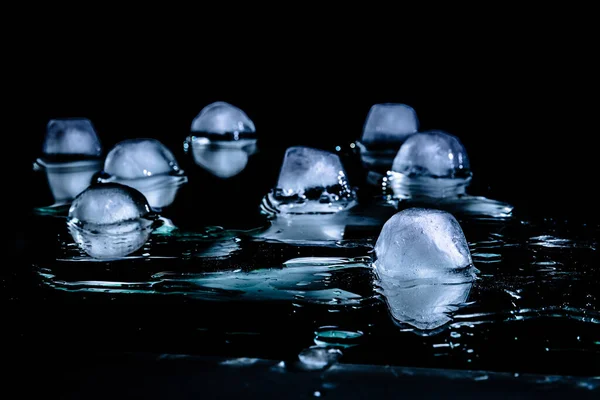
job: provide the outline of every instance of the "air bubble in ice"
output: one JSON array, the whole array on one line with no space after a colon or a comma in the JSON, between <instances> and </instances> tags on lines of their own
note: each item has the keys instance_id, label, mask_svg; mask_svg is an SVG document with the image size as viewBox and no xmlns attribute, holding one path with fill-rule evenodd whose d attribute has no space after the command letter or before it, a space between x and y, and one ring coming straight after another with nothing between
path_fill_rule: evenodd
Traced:
<instances>
[{"instance_id":1,"label":"air bubble in ice","mask_svg":"<svg viewBox=\"0 0 600 400\"><path fill-rule=\"evenodd\" d=\"M451 320L450 314L466 301L475 276L471 256L466 239L459 224L451 214L440 210L410 208L396 214L385 223L375 246L376 261L374 263L378 285L387 302L391 313L397 321L409 324L420 330L429 330L437 328Z\"/></svg>"},{"instance_id":2,"label":"air bubble in ice","mask_svg":"<svg viewBox=\"0 0 600 400\"><path fill-rule=\"evenodd\" d=\"M111 182L120 183L135 188L144 194L153 209L160 209L173 203L179 187L187 181L172 152L156 139L133 139L123 141L114 146L106 156L103 173L99 180L103 183Z\"/></svg>"},{"instance_id":3,"label":"air bubble in ice","mask_svg":"<svg viewBox=\"0 0 600 400\"><path fill-rule=\"evenodd\" d=\"M237 175L245 169L251 155L256 152L256 132L254 123L242 110L228 103L220 101L211 104L202 109L191 125L191 135L184 141L184 149L186 153L191 153L194 161L197 165L214 175L222 179L230 178Z\"/></svg>"},{"instance_id":4,"label":"air bubble in ice","mask_svg":"<svg viewBox=\"0 0 600 400\"><path fill-rule=\"evenodd\" d=\"M97 258L115 258L125 256L141 248L148 239L154 227L156 216L151 212L149 204L143 194L131 187L114 183L92 185L76 197L70 207L67 223L70 234L81 249L91 256Z\"/></svg>"},{"instance_id":5,"label":"air bubble in ice","mask_svg":"<svg viewBox=\"0 0 600 400\"><path fill-rule=\"evenodd\" d=\"M37 159L34 168L45 171L52 194L56 204L66 204L90 185L93 175L101 169L101 163L102 145L90 120L82 118L74 118L70 119L53 119L48 122L43 147L43 155Z\"/></svg>"}]
</instances>

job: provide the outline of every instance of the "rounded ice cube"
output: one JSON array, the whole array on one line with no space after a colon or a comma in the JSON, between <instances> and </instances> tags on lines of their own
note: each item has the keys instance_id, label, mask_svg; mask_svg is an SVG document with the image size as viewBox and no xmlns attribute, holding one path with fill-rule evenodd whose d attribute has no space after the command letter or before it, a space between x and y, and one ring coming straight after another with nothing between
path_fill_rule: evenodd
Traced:
<instances>
[{"instance_id":1,"label":"rounded ice cube","mask_svg":"<svg viewBox=\"0 0 600 400\"><path fill-rule=\"evenodd\" d=\"M384 225L375 246L376 261L375 265L378 274L401 280L417 279L438 277L446 271L465 268L472 264L471 256L465 236L459 224L452 214L441 210L418 208L410 208L399 212L390 218Z\"/></svg>"},{"instance_id":2,"label":"rounded ice cube","mask_svg":"<svg viewBox=\"0 0 600 400\"><path fill-rule=\"evenodd\" d=\"M192 134L184 141L184 149L186 153L191 152L195 163L199 166L217 177L225 179L238 175L248 164L249 156L256 152L256 142L255 125L242 110L228 103L220 101L210 104L203 108L193 121L191 127Z\"/></svg>"},{"instance_id":3,"label":"rounded ice cube","mask_svg":"<svg viewBox=\"0 0 600 400\"><path fill-rule=\"evenodd\" d=\"M415 110L406 104L396 103L373 104L370 110L365 121L361 142L366 145L379 144L392 144L401 143L409 136L417 132L419 127L419 122Z\"/></svg>"},{"instance_id":4,"label":"rounded ice cube","mask_svg":"<svg viewBox=\"0 0 600 400\"><path fill-rule=\"evenodd\" d=\"M106 157L104 165L104 172L121 179L135 179L180 172L180 168L172 152L157 140L153 139L144 138L142 139L133 139L122 141L113 147L109 152Z\"/></svg>"},{"instance_id":5,"label":"rounded ice cube","mask_svg":"<svg viewBox=\"0 0 600 400\"><path fill-rule=\"evenodd\" d=\"M104 175L98 179L101 183L114 182L133 187L144 194L152 208L159 209L166 207L173 203L180 186L188 181L170 150L157 140L144 138L127 140L118 143L107 155L104 166Z\"/></svg>"},{"instance_id":6,"label":"rounded ice cube","mask_svg":"<svg viewBox=\"0 0 600 400\"><path fill-rule=\"evenodd\" d=\"M255 132L255 125L245 113L241 109L223 101L219 101L210 104L202 109L192 122L191 131L196 132L217 134L236 133L251 133Z\"/></svg>"},{"instance_id":7,"label":"rounded ice cube","mask_svg":"<svg viewBox=\"0 0 600 400\"><path fill-rule=\"evenodd\" d=\"M466 150L458 138L443 131L427 131L412 135L403 143L393 163L392 170L408 176L413 176L417 177L421 176L441 178L467 177L470 173L470 165Z\"/></svg>"},{"instance_id":8,"label":"rounded ice cube","mask_svg":"<svg viewBox=\"0 0 600 400\"><path fill-rule=\"evenodd\" d=\"M127 186L113 183L90 186L76 197L70 207L67 222L68 228L73 238L80 248L91 256L96 258L119 257L129 254L141 248L148 239L153 229L155 218L144 195L135 189Z\"/></svg>"},{"instance_id":9,"label":"rounded ice cube","mask_svg":"<svg viewBox=\"0 0 600 400\"><path fill-rule=\"evenodd\" d=\"M43 145L43 153L46 155L72 155L95 156L100 156L102 152L102 147L93 125L89 119L81 118L72 118L70 119L53 119L48 122L45 139Z\"/></svg>"}]
</instances>

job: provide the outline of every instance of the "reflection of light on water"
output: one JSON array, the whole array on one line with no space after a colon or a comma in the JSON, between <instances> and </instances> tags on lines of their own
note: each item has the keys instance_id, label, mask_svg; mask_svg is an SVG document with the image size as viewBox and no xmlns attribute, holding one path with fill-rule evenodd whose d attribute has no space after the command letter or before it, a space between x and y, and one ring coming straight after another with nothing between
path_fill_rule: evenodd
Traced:
<instances>
[{"instance_id":1,"label":"reflection of light on water","mask_svg":"<svg viewBox=\"0 0 600 400\"><path fill-rule=\"evenodd\" d=\"M61 278L47 268L41 268L39 272L46 284L59 290L122 294L138 293L153 294L185 294L189 298L214 301L231 301L235 300L252 301L273 301L286 300L301 304L320 304L335 308L353 304L359 304L368 297L347 290L334 284L337 274L355 268L371 270L366 258L351 259L327 258L290 260L283 268L273 269L262 269L246 272L240 270L204 273L183 272L165 272L153 273L144 280L127 282L119 281L103 281L95 280L69 281Z\"/></svg>"}]
</instances>

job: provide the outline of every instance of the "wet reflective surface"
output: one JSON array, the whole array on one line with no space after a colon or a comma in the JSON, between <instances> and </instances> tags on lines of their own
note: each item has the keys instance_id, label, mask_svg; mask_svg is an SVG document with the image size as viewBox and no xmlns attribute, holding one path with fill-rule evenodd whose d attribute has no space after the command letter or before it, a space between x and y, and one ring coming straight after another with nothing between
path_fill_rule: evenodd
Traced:
<instances>
[{"instance_id":1,"label":"wet reflective surface","mask_svg":"<svg viewBox=\"0 0 600 400\"><path fill-rule=\"evenodd\" d=\"M397 288L397 294L406 309L394 318L384 295L378 288L372 264L377 230L355 232L352 238L328 241L328 245L287 243L276 240L256 240L265 227L242 231L207 227L194 232L158 230L140 250L119 260L107 262L90 258L74 244L62 219L36 216L34 221L41 226L36 243L45 243L45 250L32 256L32 268L40 289L30 296L41 296L41 307L61 304L65 313L46 315L46 320L55 322L46 334L66 340L74 335L107 335L112 351L124 348L156 352L297 360L302 355L299 368L318 369L333 362L430 368L582 376L597 376L600 357L600 305L596 290L600 282L597 260L599 227L564 223L557 221L483 220L460 219L478 277L470 283ZM426 310L437 316L433 325L415 323L414 313ZM327 349L339 349L342 355L328 353Z\"/></svg>"}]
</instances>

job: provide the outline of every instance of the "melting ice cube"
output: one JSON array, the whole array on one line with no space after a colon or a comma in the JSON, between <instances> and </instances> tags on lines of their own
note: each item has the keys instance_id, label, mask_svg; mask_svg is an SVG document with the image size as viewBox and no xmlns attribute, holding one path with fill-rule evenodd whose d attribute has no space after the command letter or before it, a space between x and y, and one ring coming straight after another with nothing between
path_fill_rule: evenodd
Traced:
<instances>
[{"instance_id":1,"label":"melting ice cube","mask_svg":"<svg viewBox=\"0 0 600 400\"><path fill-rule=\"evenodd\" d=\"M78 119L53 119L48 122L43 147L43 155L37 159L34 167L45 172L56 204L66 204L90 185L93 175L101 169L101 159L102 147L94 128L90 120L80 118Z\"/></svg>"},{"instance_id":2,"label":"melting ice cube","mask_svg":"<svg viewBox=\"0 0 600 400\"><path fill-rule=\"evenodd\" d=\"M457 137L441 131L428 131L416 134L408 138L400 148L392 166L393 171L412 176L426 176L440 178L445 178L464 177L468 175L470 166L468 157L465 149L463 145Z\"/></svg>"},{"instance_id":3,"label":"melting ice cube","mask_svg":"<svg viewBox=\"0 0 600 400\"><path fill-rule=\"evenodd\" d=\"M382 104L376 104L371 107L364 124L362 138L357 143L363 163L368 170L375 170L380 173L384 173L389 170L400 146L409 136L417 132L419 127L419 121L413 108L407 105L398 103L386 103Z\"/></svg>"},{"instance_id":4,"label":"melting ice cube","mask_svg":"<svg viewBox=\"0 0 600 400\"><path fill-rule=\"evenodd\" d=\"M226 135L224 134L245 133L251 133L255 132L255 125L245 113L240 109L228 103L222 101L218 101L210 104L204 107L192 122L191 131L195 132Z\"/></svg>"},{"instance_id":5,"label":"melting ice cube","mask_svg":"<svg viewBox=\"0 0 600 400\"><path fill-rule=\"evenodd\" d=\"M155 215L151 212L150 207L144 195L135 189L124 185L112 183L91 186L76 197L70 207L67 223L71 235L80 248L92 257L99 258L111 258L124 256L141 248L148 239L153 229L155 221Z\"/></svg>"},{"instance_id":6,"label":"melting ice cube","mask_svg":"<svg viewBox=\"0 0 600 400\"><path fill-rule=\"evenodd\" d=\"M43 153L50 156L57 155L101 156L102 147L94 128L90 120L82 118L74 118L72 119L53 119L48 122L46 134L43 146Z\"/></svg>"},{"instance_id":7,"label":"melting ice cube","mask_svg":"<svg viewBox=\"0 0 600 400\"><path fill-rule=\"evenodd\" d=\"M392 169L382 181L384 196L392 196L397 199L404 199L418 197L445 198L464 194L466 187L470 184L471 176L469 160L465 149L461 142L456 137L441 131L428 131L415 134L408 138L402 145L393 163Z\"/></svg>"},{"instance_id":8,"label":"melting ice cube","mask_svg":"<svg viewBox=\"0 0 600 400\"><path fill-rule=\"evenodd\" d=\"M422 330L434 329L443 325L451 319L449 314L466 301L475 276L470 252L461 227L452 215L444 211L418 208L411 208L397 213L385 223L375 246L376 260L374 264L379 285L394 318Z\"/></svg>"},{"instance_id":9,"label":"melting ice cube","mask_svg":"<svg viewBox=\"0 0 600 400\"><path fill-rule=\"evenodd\" d=\"M415 110L411 107L407 105L398 103L386 103L382 104L376 104L372 106L367 116L364 126L361 142L364 144L381 144L385 145L398 144L402 143L407 137L418 131L419 123Z\"/></svg>"},{"instance_id":10,"label":"melting ice cube","mask_svg":"<svg viewBox=\"0 0 600 400\"><path fill-rule=\"evenodd\" d=\"M184 143L184 150L191 153L196 164L216 176L225 179L238 175L247 165L249 158L256 150L256 142L255 125L242 110L226 102L215 102L205 107L192 122L191 129L192 133Z\"/></svg>"},{"instance_id":11,"label":"melting ice cube","mask_svg":"<svg viewBox=\"0 0 600 400\"><path fill-rule=\"evenodd\" d=\"M394 201L399 200L398 206L420 206L443 209L458 215L488 218L509 218L512 212L513 207L508 204L478 196L472 196L465 193L470 183L472 175L468 156L464 147L457 137L441 131L428 131L415 134L408 138L402 145L394 161L392 168L381 181L383 197Z\"/></svg>"},{"instance_id":12,"label":"melting ice cube","mask_svg":"<svg viewBox=\"0 0 600 400\"><path fill-rule=\"evenodd\" d=\"M355 204L355 195L347 180L345 171L338 156L329 152L312 148L299 146L287 148L276 187L263 202L263 210L273 209L277 212L283 212L292 214L315 213L333 213L349 207Z\"/></svg>"},{"instance_id":13,"label":"melting ice cube","mask_svg":"<svg viewBox=\"0 0 600 400\"><path fill-rule=\"evenodd\" d=\"M180 186L187 181L172 152L160 142L154 139L134 139L123 141L114 146L108 154L105 160L103 177L99 179L101 183L112 182L120 183L135 188L144 194L152 208L159 209L170 205L174 200Z\"/></svg>"}]
</instances>

